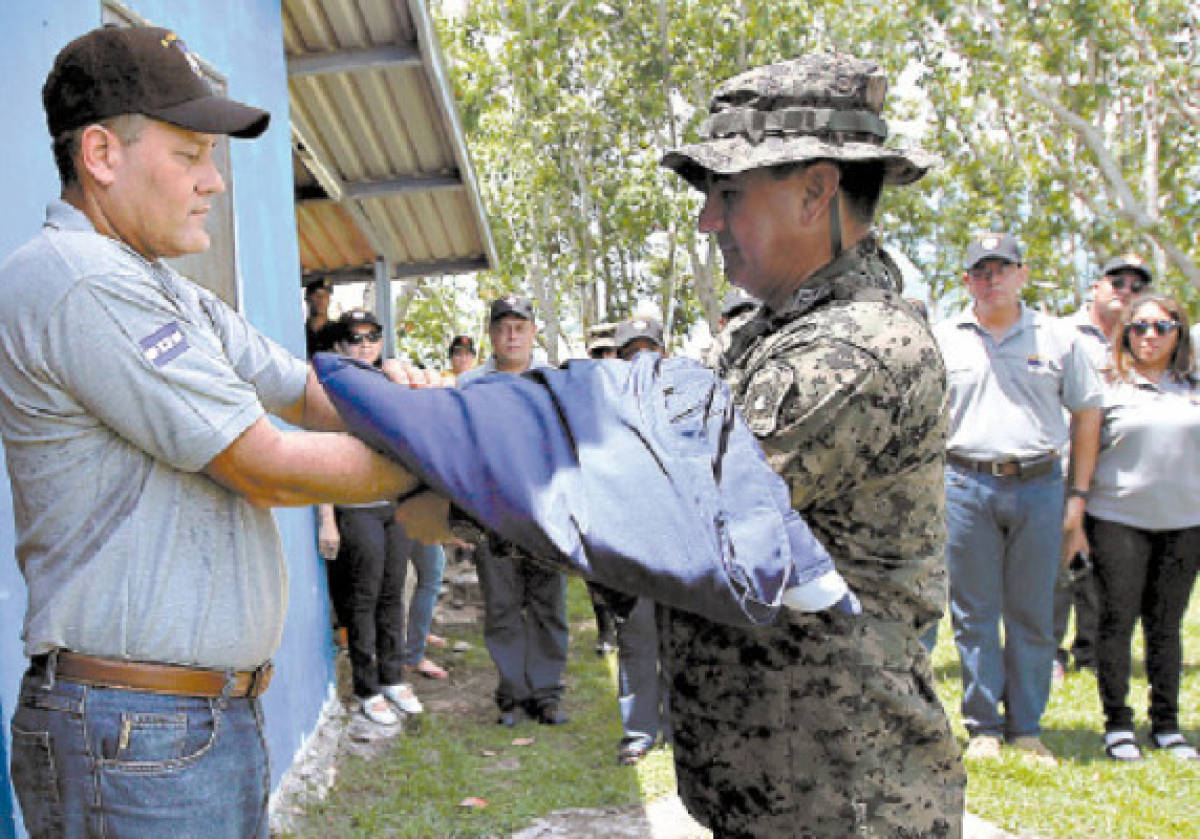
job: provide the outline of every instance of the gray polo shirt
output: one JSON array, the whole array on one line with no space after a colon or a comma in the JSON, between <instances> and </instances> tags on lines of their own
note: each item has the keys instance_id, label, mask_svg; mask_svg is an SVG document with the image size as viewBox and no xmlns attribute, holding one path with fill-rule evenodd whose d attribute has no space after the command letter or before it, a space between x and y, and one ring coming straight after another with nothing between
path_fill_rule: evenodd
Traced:
<instances>
[{"instance_id":1,"label":"gray polo shirt","mask_svg":"<svg viewBox=\"0 0 1200 839\"><path fill-rule=\"evenodd\" d=\"M1146 530L1171 530L1200 526L1200 386L1166 373L1157 385L1134 372L1131 381L1104 384L1103 422L1099 455L1087 502L1087 511L1091 516Z\"/></svg>"},{"instance_id":2,"label":"gray polo shirt","mask_svg":"<svg viewBox=\"0 0 1200 839\"><path fill-rule=\"evenodd\" d=\"M1072 412L1101 406L1101 384L1077 330L1060 319L1043 315L1022 305L1019 319L998 342L979 323L971 308L937 325L934 332L945 361L949 388L951 430L947 448L949 452L976 459L1032 458L1065 448L1070 432L1063 410Z\"/></svg>"},{"instance_id":3,"label":"gray polo shirt","mask_svg":"<svg viewBox=\"0 0 1200 839\"><path fill-rule=\"evenodd\" d=\"M265 412L297 402L304 390L307 366L258 332L229 307L164 264L150 263L119 241L97 234L83 213L58 200L50 205L44 230L0 264L0 372L0 426L13 493L18 559L30 592L23 639L29 656L62 647L86 654L219 667L253 667L270 658L279 643L285 607L286 568L274 517L215 483L200 471Z\"/></svg>"},{"instance_id":4,"label":"gray polo shirt","mask_svg":"<svg viewBox=\"0 0 1200 839\"><path fill-rule=\"evenodd\" d=\"M1083 345L1091 362L1097 371L1104 369L1108 363L1110 348L1109 342L1103 331L1092 322L1090 315L1090 303L1063 320L1075 328L1083 340Z\"/></svg>"}]
</instances>

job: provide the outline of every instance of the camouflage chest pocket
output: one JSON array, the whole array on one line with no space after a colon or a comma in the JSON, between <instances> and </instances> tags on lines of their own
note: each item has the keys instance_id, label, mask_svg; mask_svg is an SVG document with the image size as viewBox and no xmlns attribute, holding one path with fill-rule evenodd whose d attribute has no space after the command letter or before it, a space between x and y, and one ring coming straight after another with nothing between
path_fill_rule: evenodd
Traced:
<instances>
[{"instance_id":1,"label":"camouflage chest pocket","mask_svg":"<svg viewBox=\"0 0 1200 839\"><path fill-rule=\"evenodd\" d=\"M795 384L795 373L790 367L780 364L773 364L756 371L747 383L740 405L743 417L752 433L760 439L770 436L778 431L782 425L781 415L786 401Z\"/></svg>"}]
</instances>

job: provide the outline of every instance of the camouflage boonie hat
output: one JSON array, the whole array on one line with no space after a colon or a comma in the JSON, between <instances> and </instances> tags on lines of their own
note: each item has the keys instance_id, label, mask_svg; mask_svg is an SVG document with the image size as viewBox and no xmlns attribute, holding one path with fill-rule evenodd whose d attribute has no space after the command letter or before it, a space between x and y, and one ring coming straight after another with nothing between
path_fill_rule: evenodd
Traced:
<instances>
[{"instance_id":1,"label":"camouflage boonie hat","mask_svg":"<svg viewBox=\"0 0 1200 839\"><path fill-rule=\"evenodd\" d=\"M843 54L818 54L754 68L719 84L709 105L710 115L699 129L703 141L666 152L661 162L703 191L709 173L728 176L763 167L822 159L852 162L881 161L885 166L884 184L908 184L921 178L939 159L921 149L899 149L883 146L889 130L880 115L888 83L882 69L874 62Z\"/></svg>"}]
</instances>

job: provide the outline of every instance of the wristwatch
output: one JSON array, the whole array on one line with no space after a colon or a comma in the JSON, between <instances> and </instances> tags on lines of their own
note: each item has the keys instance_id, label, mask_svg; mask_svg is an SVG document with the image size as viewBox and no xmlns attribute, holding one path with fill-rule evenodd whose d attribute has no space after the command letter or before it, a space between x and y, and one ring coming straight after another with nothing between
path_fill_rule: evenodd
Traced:
<instances>
[{"instance_id":1,"label":"wristwatch","mask_svg":"<svg viewBox=\"0 0 1200 839\"><path fill-rule=\"evenodd\" d=\"M1067 491L1068 498L1077 497L1086 499L1090 490L1074 487L1070 487Z\"/></svg>"}]
</instances>

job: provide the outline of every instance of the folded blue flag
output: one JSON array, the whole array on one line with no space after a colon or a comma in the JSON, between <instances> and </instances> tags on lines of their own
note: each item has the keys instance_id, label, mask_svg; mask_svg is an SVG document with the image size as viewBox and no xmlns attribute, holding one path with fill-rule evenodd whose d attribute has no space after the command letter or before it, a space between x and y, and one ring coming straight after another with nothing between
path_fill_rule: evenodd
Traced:
<instances>
[{"instance_id":1,"label":"folded blue flag","mask_svg":"<svg viewBox=\"0 0 1200 839\"><path fill-rule=\"evenodd\" d=\"M519 375L488 375L461 389L412 389L394 384L372 367L340 356L317 354L313 367L349 431L398 462L488 530L539 558L623 592L645 597L731 625L754 625L773 620L788 589L788 604L824 609L847 591L826 552L790 505L786 484L771 470L758 444L734 408L727 388L712 372L691 360L641 353L632 361L572 361L560 369L541 368Z\"/></svg>"}]
</instances>

